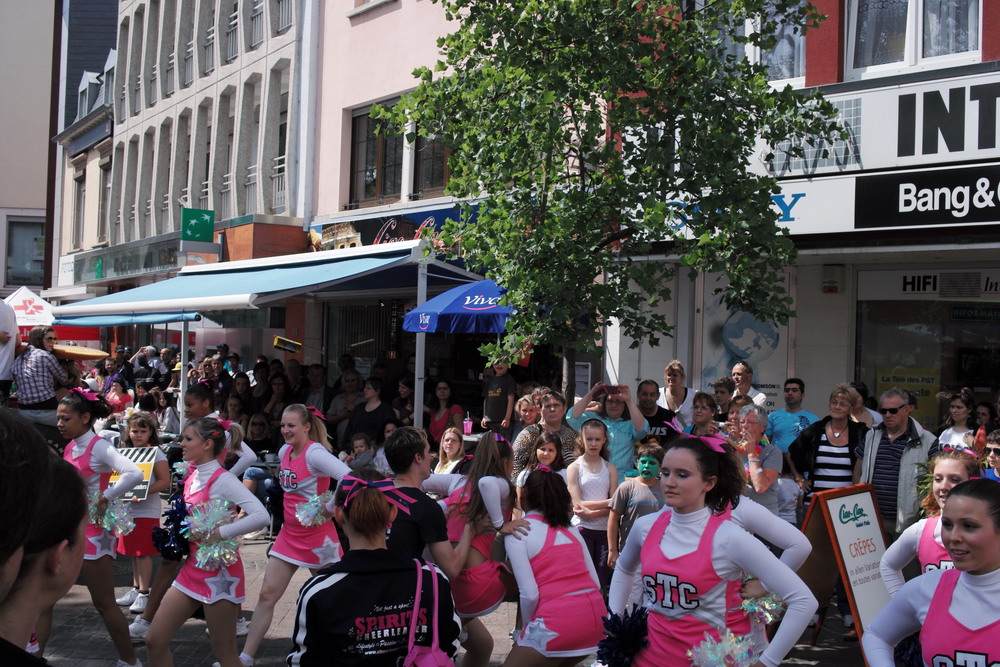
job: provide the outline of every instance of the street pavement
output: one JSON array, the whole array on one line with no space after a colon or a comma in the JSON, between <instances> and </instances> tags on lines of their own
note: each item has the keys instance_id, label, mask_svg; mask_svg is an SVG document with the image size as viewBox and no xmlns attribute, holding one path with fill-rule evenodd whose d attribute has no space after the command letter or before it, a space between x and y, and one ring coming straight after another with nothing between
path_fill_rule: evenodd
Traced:
<instances>
[{"instance_id":1,"label":"street pavement","mask_svg":"<svg viewBox=\"0 0 1000 667\"><path fill-rule=\"evenodd\" d=\"M117 656L101 620L91 604L87 588L78 582L55 608L52 635L44 657L55 667L106 667L114 664ZM813 630L808 631L782 664L788 665L812 665L824 667L860 666L864 664L858 643L847 643L842 640L843 627L834 607L830 607L834 617L828 618L820 633L816 647L807 644ZM297 592L309 575L307 570L298 570L285 595L275 608L273 623L261 647L255 664L263 667L283 664L290 646ZM213 659L204 621L190 619L175 636L172 647L176 667L211 666ZM252 609L260 589L266 564L266 541L247 541L241 548L247 579L246 585L247 601L242 615L252 621ZM510 646L509 633L515 622L516 607L514 603L506 603L484 620L494 639L494 652L490 665L502 665ZM132 581L127 558L119 558L115 565L117 594L123 594ZM145 648L140 645L136 654L148 665ZM589 665L594 661L592 656L581 664Z\"/></svg>"}]
</instances>

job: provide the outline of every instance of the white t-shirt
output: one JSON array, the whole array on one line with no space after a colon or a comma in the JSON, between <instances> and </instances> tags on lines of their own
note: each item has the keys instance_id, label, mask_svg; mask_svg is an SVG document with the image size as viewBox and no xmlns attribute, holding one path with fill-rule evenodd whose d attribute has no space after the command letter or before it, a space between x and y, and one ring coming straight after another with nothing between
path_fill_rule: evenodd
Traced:
<instances>
[{"instance_id":1,"label":"white t-shirt","mask_svg":"<svg viewBox=\"0 0 1000 667\"><path fill-rule=\"evenodd\" d=\"M15 356L16 346L16 337L18 330L15 313L11 306L0 299L0 331L6 332L10 335L10 339L8 343L0 345L0 381L8 381L13 379L12 371L12 367Z\"/></svg>"}]
</instances>

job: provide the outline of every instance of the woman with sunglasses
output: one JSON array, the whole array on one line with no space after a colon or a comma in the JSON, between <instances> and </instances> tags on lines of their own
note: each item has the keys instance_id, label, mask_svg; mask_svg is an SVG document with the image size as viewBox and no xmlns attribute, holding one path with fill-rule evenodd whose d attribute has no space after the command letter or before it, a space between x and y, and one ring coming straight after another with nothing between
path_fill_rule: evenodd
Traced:
<instances>
[{"instance_id":1,"label":"woman with sunglasses","mask_svg":"<svg viewBox=\"0 0 1000 667\"><path fill-rule=\"evenodd\" d=\"M30 421L55 427L56 423L57 396L55 388L72 386L72 380L69 373L61 365L53 353L54 347L58 339L53 328L49 326L36 326L30 332L27 348L14 359L12 370L17 388L17 396L22 416Z\"/></svg>"}]
</instances>

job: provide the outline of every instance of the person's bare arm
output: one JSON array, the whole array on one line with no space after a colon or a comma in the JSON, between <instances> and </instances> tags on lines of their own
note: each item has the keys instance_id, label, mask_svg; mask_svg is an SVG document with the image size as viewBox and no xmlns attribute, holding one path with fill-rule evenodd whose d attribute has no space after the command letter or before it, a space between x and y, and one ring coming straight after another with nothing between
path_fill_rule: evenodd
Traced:
<instances>
[{"instance_id":1,"label":"person's bare arm","mask_svg":"<svg viewBox=\"0 0 1000 667\"><path fill-rule=\"evenodd\" d=\"M474 529L471 524L466 524L460 542L454 546L449 542L445 541L432 543L428 545L435 562L449 579L454 579L459 575L464 567L474 533Z\"/></svg>"},{"instance_id":2,"label":"person's bare arm","mask_svg":"<svg viewBox=\"0 0 1000 667\"><path fill-rule=\"evenodd\" d=\"M618 557L619 553L618 547L619 539L619 528L620 514L612 509L609 512L609 516L607 528L608 554L608 567L613 568Z\"/></svg>"}]
</instances>

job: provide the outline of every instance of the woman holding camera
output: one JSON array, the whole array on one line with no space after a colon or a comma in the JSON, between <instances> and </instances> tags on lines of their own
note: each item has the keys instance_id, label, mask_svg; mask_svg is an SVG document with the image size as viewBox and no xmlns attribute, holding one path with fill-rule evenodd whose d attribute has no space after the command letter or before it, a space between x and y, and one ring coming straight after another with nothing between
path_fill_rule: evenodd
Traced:
<instances>
[{"instance_id":1,"label":"woman holding camera","mask_svg":"<svg viewBox=\"0 0 1000 667\"><path fill-rule=\"evenodd\" d=\"M619 484L623 481L627 471L635 469L635 442L645 436L648 429L648 423L634 402L629 387L624 385L606 385L602 382L597 382L593 388L574 405L571 415L566 422L577 431L589 419L596 419L604 423L608 431L609 460L617 468Z\"/></svg>"}]
</instances>

